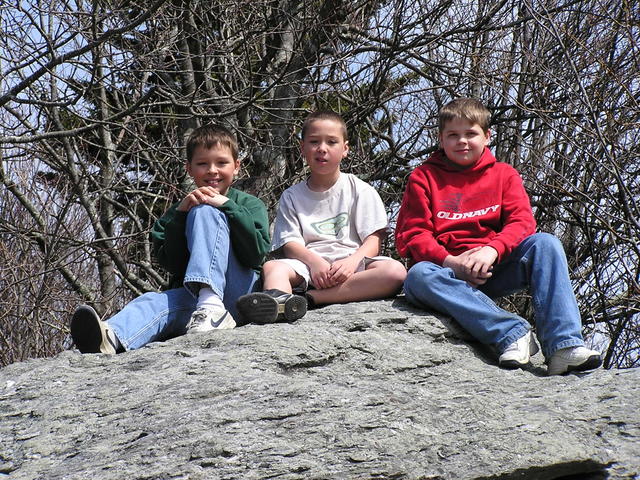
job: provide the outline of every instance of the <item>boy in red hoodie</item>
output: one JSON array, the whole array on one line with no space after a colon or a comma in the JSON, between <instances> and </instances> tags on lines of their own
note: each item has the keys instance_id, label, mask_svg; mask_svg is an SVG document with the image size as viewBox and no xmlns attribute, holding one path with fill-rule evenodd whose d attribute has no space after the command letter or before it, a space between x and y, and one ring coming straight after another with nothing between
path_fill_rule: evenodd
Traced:
<instances>
[{"instance_id":1,"label":"boy in red hoodie","mask_svg":"<svg viewBox=\"0 0 640 480\"><path fill-rule=\"evenodd\" d=\"M439 139L441 148L411 174L403 198L396 229L396 245L400 254L416 263L408 273L404 286L407 299L418 307L435 309L451 316L479 341L495 348L499 354L499 367L512 369L526 366L538 349L528 321L499 307L491 300L529 287L532 295L537 336L548 364L549 375L593 369L603 364L600 354L585 347L581 332L581 319L569 277L564 250L558 239L546 233L535 233L536 223L521 178L515 169L506 163L499 163L488 149L490 113L478 99L460 98L444 106L439 114Z\"/></svg>"}]
</instances>

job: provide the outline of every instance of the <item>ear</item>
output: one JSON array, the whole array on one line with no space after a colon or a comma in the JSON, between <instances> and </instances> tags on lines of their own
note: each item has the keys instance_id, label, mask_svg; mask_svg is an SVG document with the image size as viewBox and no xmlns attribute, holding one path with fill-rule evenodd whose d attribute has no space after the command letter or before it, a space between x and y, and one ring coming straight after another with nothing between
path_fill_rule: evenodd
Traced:
<instances>
[{"instance_id":1,"label":"ear","mask_svg":"<svg viewBox=\"0 0 640 480\"><path fill-rule=\"evenodd\" d=\"M185 163L185 169L187 173L190 177L193 177L192 173L191 162L192 161L187 160Z\"/></svg>"},{"instance_id":2,"label":"ear","mask_svg":"<svg viewBox=\"0 0 640 480\"><path fill-rule=\"evenodd\" d=\"M233 171L234 176L239 174L241 163L239 159L236 159L235 162L234 169L234 173Z\"/></svg>"},{"instance_id":3,"label":"ear","mask_svg":"<svg viewBox=\"0 0 640 480\"><path fill-rule=\"evenodd\" d=\"M348 154L349 150L349 145L348 141L345 141L344 146L344 150L342 156L342 158L346 158Z\"/></svg>"},{"instance_id":4,"label":"ear","mask_svg":"<svg viewBox=\"0 0 640 480\"><path fill-rule=\"evenodd\" d=\"M485 146L488 146L490 142L491 134L491 130L488 129L485 133Z\"/></svg>"}]
</instances>

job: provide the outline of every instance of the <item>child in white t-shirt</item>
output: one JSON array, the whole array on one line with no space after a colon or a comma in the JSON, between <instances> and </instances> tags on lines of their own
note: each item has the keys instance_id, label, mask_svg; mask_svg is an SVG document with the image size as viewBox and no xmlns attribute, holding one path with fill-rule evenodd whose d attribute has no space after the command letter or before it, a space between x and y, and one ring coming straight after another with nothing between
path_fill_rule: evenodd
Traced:
<instances>
[{"instance_id":1,"label":"child in white t-shirt","mask_svg":"<svg viewBox=\"0 0 640 480\"><path fill-rule=\"evenodd\" d=\"M308 179L287 189L280 198L271 248L279 259L266 262L263 268L263 291L242 296L237 303L238 310L246 322L263 323L298 320L308 309L326 304L378 299L395 295L401 288L407 272L401 263L388 257L378 256L383 238L387 235L388 222L384 205L374 188L353 175L340 172L340 162L349 151L345 121L335 112L317 112L308 116L303 125L301 147L302 153L311 171ZM294 290L298 292L306 292L305 296L292 294Z\"/></svg>"}]
</instances>

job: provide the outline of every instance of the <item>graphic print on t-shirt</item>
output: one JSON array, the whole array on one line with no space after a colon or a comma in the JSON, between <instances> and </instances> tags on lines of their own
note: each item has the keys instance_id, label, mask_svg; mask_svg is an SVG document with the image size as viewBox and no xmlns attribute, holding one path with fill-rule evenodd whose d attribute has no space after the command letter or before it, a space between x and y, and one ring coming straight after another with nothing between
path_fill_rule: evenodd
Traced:
<instances>
[{"instance_id":1,"label":"graphic print on t-shirt","mask_svg":"<svg viewBox=\"0 0 640 480\"><path fill-rule=\"evenodd\" d=\"M318 234L323 235L328 235L337 236L342 228L347 226L349 218L347 212L343 212L334 217L318 222L314 222L311 224L314 229Z\"/></svg>"}]
</instances>

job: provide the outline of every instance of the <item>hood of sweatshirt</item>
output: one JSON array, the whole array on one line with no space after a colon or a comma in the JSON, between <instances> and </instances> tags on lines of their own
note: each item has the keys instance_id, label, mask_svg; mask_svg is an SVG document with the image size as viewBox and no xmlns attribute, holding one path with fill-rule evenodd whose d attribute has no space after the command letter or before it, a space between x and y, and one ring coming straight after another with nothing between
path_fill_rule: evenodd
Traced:
<instances>
[{"instance_id":1,"label":"hood of sweatshirt","mask_svg":"<svg viewBox=\"0 0 640 480\"><path fill-rule=\"evenodd\" d=\"M486 146L480 158L471 166L463 168L448 159L442 149L435 152L427 159L425 163L435 166L445 171L459 173L475 173L483 170L496 163L496 159L489 149Z\"/></svg>"}]
</instances>

